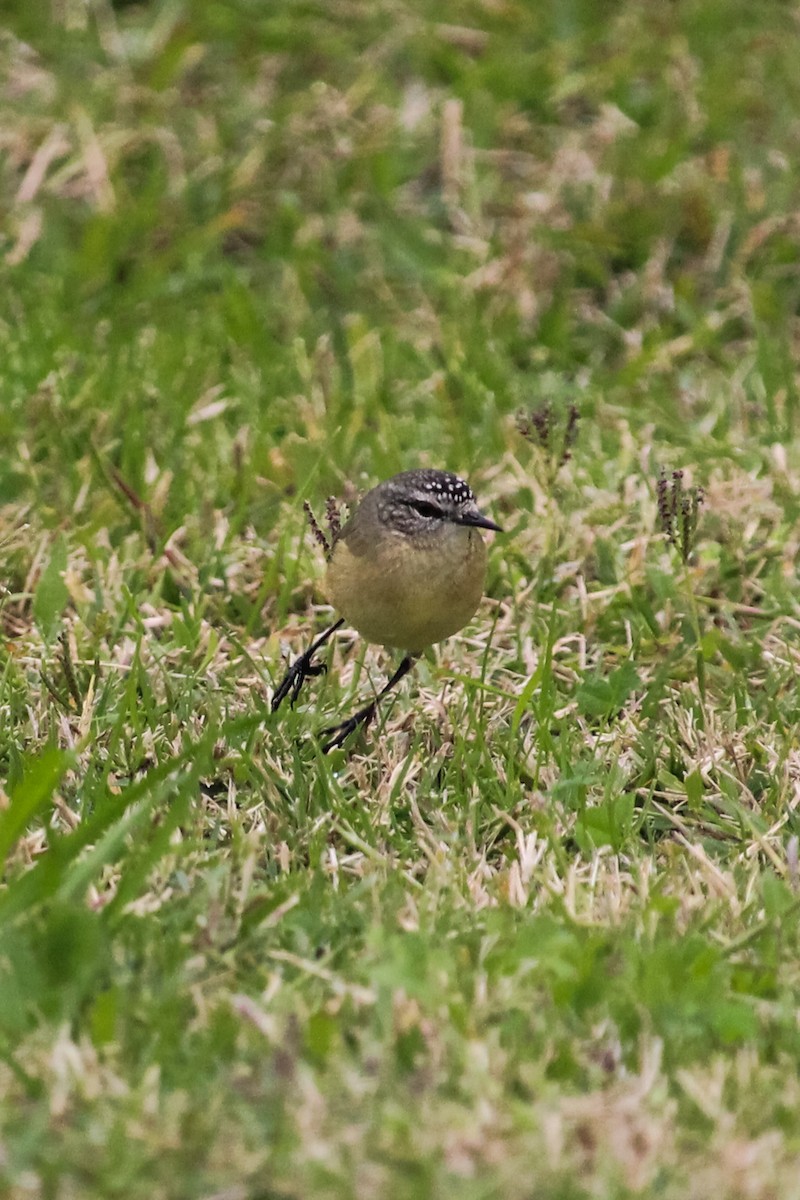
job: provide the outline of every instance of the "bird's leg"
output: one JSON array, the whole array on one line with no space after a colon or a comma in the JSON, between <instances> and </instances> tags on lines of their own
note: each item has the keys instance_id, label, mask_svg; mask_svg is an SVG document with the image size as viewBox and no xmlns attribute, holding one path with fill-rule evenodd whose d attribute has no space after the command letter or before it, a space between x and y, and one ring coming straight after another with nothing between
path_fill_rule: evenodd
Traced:
<instances>
[{"instance_id":1,"label":"bird's leg","mask_svg":"<svg viewBox=\"0 0 800 1200\"><path fill-rule=\"evenodd\" d=\"M412 668L414 664L414 658L408 654L403 659L395 672L384 687L370 703L359 710L349 718L339 724L320 730L321 735L334 735L321 746L322 752L326 754L333 748L340 747L348 736L360 726L366 727L373 718L378 704L392 689Z\"/></svg>"},{"instance_id":2,"label":"bird's leg","mask_svg":"<svg viewBox=\"0 0 800 1200\"><path fill-rule=\"evenodd\" d=\"M274 713L286 697L290 695L290 703L292 707L297 699L304 682L309 677L314 677L324 673L328 669L324 663L314 664L312 660L314 655L343 623L343 619L340 619L327 629L291 664L278 688L274 692L271 703L271 708Z\"/></svg>"}]
</instances>

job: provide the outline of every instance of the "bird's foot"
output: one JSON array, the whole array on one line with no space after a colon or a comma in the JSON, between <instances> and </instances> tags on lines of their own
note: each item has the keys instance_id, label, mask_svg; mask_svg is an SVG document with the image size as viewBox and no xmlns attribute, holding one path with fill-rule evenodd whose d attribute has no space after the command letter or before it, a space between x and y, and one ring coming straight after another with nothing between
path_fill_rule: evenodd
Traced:
<instances>
[{"instance_id":1,"label":"bird's foot","mask_svg":"<svg viewBox=\"0 0 800 1200\"><path fill-rule=\"evenodd\" d=\"M340 618L320 635L291 665L274 694L271 703L271 708L274 713L286 697L290 695L290 705L294 706L305 680L310 677L316 677L327 672L327 665L313 662L314 656L329 639L343 624L343 619Z\"/></svg>"},{"instance_id":2,"label":"bird's foot","mask_svg":"<svg viewBox=\"0 0 800 1200\"><path fill-rule=\"evenodd\" d=\"M290 696L290 706L293 707L306 679L324 674L327 670L327 665L323 663L313 663L314 645L295 660L288 669L283 679L273 695L271 703L271 710L275 713L285 698Z\"/></svg>"},{"instance_id":3,"label":"bird's foot","mask_svg":"<svg viewBox=\"0 0 800 1200\"><path fill-rule=\"evenodd\" d=\"M333 735L321 747L324 754L335 748L341 747L348 736L360 727L366 728L374 717L377 705L377 699L358 711L346 720L334 726L325 728L320 731L320 736Z\"/></svg>"}]
</instances>

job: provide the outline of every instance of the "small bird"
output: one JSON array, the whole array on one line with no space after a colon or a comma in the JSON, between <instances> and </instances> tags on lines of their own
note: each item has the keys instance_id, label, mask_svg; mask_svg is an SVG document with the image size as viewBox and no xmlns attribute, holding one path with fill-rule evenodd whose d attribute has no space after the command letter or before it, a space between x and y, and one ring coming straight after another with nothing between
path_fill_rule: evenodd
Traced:
<instances>
[{"instance_id":1,"label":"small bird","mask_svg":"<svg viewBox=\"0 0 800 1200\"><path fill-rule=\"evenodd\" d=\"M293 705L306 678L324 673L325 665L313 663L313 656L346 621L369 641L405 652L400 665L376 697L347 720L321 731L323 736L330 735L322 747L324 754L337 747L358 727L370 724L379 702L411 670L415 658L427 647L456 633L472 618L483 595L487 554L480 529L502 532L501 528L482 513L468 484L453 473L434 469L419 469L399 473L370 490L334 539L328 554L327 589L331 603L342 617L322 633L291 666L273 696L272 711L276 711L288 695Z\"/></svg>"}]
</instances>

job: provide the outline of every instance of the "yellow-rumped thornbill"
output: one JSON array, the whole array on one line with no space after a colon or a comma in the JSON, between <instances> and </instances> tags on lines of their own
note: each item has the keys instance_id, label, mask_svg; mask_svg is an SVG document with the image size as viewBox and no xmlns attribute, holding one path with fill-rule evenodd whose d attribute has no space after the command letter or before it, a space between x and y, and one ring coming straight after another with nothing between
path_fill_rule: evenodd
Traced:
<instances>
[{"instance_id":1,"label":"yellow-rumped thornbill","mask_svg":"<svg viewBox=\"0 0 800 1200\"><path fill-rule=\"evenodd\" d=\"M372 701L342 723L321 731L329 737L322 747L324 753L341 745L350 733L370 722L381 699L409 672L415 659L425 648L456 633L472 618L482 598L485 580L487 551L480 529L502 532L501 528L482 513L468 484L452 473L434 469L418 469L397 474L369 491L334 539L328 555L327 590L332 605L341 615L291 666L271 699L274 712L288 695L293 705L306 678L320 674L325 667L312 661L315 654L346 620L368 641L404 651L404 657L387 684Z\"/></svg>"}]
</instances>

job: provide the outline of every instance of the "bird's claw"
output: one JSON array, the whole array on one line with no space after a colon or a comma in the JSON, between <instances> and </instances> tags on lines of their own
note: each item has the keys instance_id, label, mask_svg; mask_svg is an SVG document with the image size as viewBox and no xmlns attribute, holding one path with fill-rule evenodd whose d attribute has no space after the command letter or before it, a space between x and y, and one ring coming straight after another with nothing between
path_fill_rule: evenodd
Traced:
<instances>
[{"instance_id":1,"label":"bird's claw","mask_svg":"<svg viewBox=\"0 0 800 1200\"><path fill-rule=\"evenodd\" d=\"M271 703L271 710L275 712L286 697L290 695L290 706L294 706L305 680L310 677L316 677L325 673L328 669L326 663L313 663L314 656L344 622L342 617L320 635L291 665L274 693Z\"/></svg>"},{"instance_id":2,"label":"bird's claw","mask_svg":"<svg viewBox=\"0 0 800 1200\"><path fill-rule=\"evenodd\" d=\"M327 672L327 663L313 663L310 654L306 652L298 657L289 668L280 684L274 693L271 703L272 712L276 711L288 695L290 699L290 707L294 707L304 683L308 677L317 677Z\"/></svg>"},{"instance_id":3,"label":"bird's claw","mask_svg":"<svg viewBox=\"0 0 800 1200\"><path fill-rule=\"evenodd\" d=\"M348 736L360 727L365 728L369 725L375 715L376 705L374 702L362 709L346 720L334 726L325 728L320 731L320 736L335 735L321 745L322 753L327 754L333 749L341 747Z\"/></svg>"}]
</instances>

